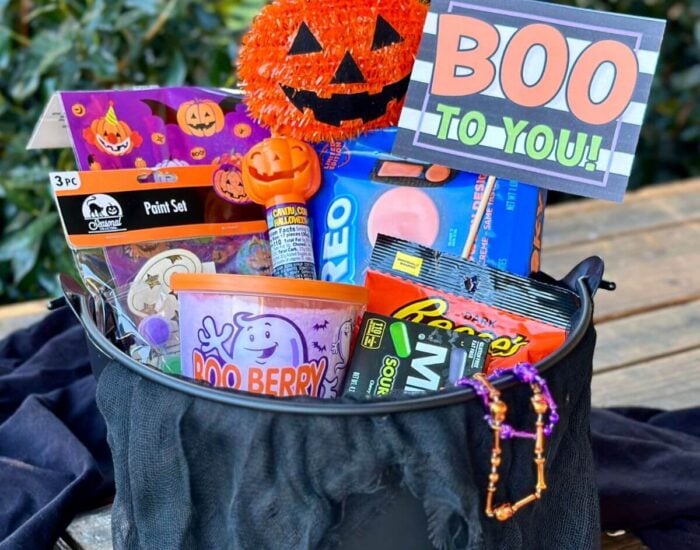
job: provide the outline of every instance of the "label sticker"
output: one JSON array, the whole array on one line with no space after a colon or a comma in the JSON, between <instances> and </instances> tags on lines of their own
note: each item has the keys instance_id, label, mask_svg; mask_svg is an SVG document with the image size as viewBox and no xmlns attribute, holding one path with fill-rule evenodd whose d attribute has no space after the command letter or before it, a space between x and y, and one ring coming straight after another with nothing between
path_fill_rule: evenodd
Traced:
<instances>
[{"instance_id":1,"label":"label sticker","mask_svg":"<svg viewBox=\"0 0 700 550\"><path fill-rule=\"evenodd\" d=\"M315 279L315 267L312 247L311 232L308 220L308 211L305 205L298 203L283 203L267 209L267 219L274 276L282 277Z\"/></svg>"},{"instance_id":2,"label":"label sticker","mask_svg":"<svg viewBox=\"0 0 700 550\"><path fill-rule=\"evenodd\" d=\"M54 191L75 190L80 188L81 184L79 173L76 171L67 171L63 172L51 172L49 177L52 188Z\"/></svg>"},{"instance_id":3,"label":"label sticker","mask_svg":"<svg viewBox=\"0 0 700 550\"><path fill-rule=\"evenodd\" d=\"M417 277L420 276L421 269L423 262L421 258L409 255L401 252L397 252L393 261L392 269L412 275Z\"/></svg>"},{"instance_id":4,"label":"label sticker","mask_svg":"<svg viewBox=\"0 0 700 550\"><path fill-rule=\"evenodd\" d=\"M213 176L218 173L219 165L173 167L166 169L134 169L51 173L50 180L68 243L71 248L77 249L179 239L191 237L230 235L265 231L264 208L251 202L232 204L222 199L212 184Z\"/></svg>"}]
</instances>

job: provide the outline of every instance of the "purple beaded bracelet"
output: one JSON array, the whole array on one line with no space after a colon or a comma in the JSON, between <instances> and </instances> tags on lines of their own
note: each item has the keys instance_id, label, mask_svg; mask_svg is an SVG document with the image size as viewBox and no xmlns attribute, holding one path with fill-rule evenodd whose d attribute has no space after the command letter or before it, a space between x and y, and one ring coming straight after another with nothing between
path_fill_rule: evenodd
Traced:
<instances>
[{"instance_id":1,"label":"purple beaded bracelet","mask_svg":"<svg viewBox=\"0 0 700 550\"><path fill-rule=\"evenodd\" d=\"M530 363L521 363L512 368L494 370L488 378L489 381L497 378L506 373L513 373L518 380L531 385L535 384L539 386L548 406L548 421L544 428L544 434L549 437L552 433L555 426L559 420L559 416L557 412L557 406L551 394L546 381ZM487 413L484 417L491 427L493 427L493 420L489 410L490 405L489 398L489 388L478 379L470 377L461 379L456 382L456 386L470 386L481 397ZM509 424L503 423L500 427L500 434L503 439L518 438L536 439L536 433L516 430Z\"/></svg>"}]
</instances>

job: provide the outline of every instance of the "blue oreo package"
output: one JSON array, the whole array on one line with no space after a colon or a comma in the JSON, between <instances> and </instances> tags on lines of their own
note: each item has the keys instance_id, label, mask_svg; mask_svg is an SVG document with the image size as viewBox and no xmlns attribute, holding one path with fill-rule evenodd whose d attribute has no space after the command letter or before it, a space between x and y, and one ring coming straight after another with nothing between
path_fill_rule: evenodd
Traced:
<instances>
[{"instance_id":1,"label":"blue oreo package","mask_svg":"<svg viewBox=\"0 0 700 550\"><path fill-rule=\"evenodd\" d=\"M486 183L486 176L453 170L446 167L401 159L390 154L396 132L395 127L372 131L355 139L343 142L323 143L317 145L323 171L322 186L309 204L318 279L362 285L377 233L398 237L462 257L472 218L478 209ZM469 259L480 264L525 276L539 269L541 234L547 190L514 181L498 179L495 186Z\"/></svg>"}]
</instances>

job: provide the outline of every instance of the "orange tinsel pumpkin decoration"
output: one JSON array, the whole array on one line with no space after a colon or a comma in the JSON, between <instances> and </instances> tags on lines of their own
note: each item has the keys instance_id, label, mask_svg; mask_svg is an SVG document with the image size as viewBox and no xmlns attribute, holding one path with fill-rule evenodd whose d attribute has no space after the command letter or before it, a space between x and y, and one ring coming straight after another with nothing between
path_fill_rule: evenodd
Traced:
<instances>
[{"instance_id":1,"label":"orange tinsel pumpkin decoration","mask_svg":"<svg viewBox=\"0 0 700 550\"><path fill-rule=\"evenodd\" d=\"M421 36L427 5L419 0L275 0L257 16L249 33L244 37L238 64L239 75L247 96L245 100L252 116L278 133L309 141L346 138L368 129L388 126L397 123Z\"/></svg>"}]
</instances>

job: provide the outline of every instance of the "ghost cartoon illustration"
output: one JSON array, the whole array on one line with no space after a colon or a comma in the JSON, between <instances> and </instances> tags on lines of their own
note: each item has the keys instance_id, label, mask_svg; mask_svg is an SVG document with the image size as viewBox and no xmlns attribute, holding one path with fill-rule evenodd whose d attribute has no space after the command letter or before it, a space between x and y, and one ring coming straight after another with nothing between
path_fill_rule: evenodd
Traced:
<instances>
[{"instance_id":1,"label":"ghost cartoon illustration","mask_svg":"<svg viewBox=\"0 0 700 550\"><path fill-rule=\"evenodd\" d=\"M322 386L320 389L320 397L326 397L333 398L338 396L340 378L347 365L349 358L353 328L353 322L347 319L340 327L334 339L331 349L333 366L327 369L324 378Z\"/></svg>"},{"instance_id":2,"label":"ghost cartoon illustration","mask_svg":"<svg viewBox=\"0 0 700 550\"><path fill-rule=\"evenodd\" d=\"M352 333L352 321L348 320L341 325L335 338L332 347L333 354L339 356L339 362L346 363L349 357Z\"/></svg>"},{"instance_id":3,"label":"ghost cartoon illustration","mask_svg":"<svg viewBox=\"0 0 700 550\"><path fill-rule=\"evenodd\" d=\"M233 320L236 330L232 345L232 354L233 364L243 367L256 366L291 366L295 367L307 362L307 349L305 339L299 328L289 320L284 317L271 314L259 315L243 312L235 315Z\"/></svg>"}]
</instances>

